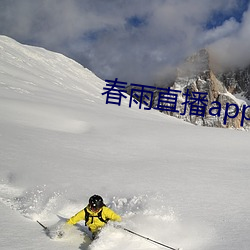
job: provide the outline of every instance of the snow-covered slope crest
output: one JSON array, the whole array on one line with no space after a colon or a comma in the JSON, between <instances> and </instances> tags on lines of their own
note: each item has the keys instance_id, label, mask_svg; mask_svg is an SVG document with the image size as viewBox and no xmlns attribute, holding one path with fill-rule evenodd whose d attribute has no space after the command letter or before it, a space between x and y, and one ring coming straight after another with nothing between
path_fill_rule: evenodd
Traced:
<instances>
[{"instance_id":1,"label":"snow-covered slope crest","mask_svg":"<svg viewBox=\"0 0 250 250\"><path fill-rule=\"evenodd\" d=\"M43 89L49 88L50 92L51 90L50 84L57 86L56 90L68 90L85 93L93 96L94 90L99 90L103 85L103 81L97 77L90 71L71 59L61 54L49 51L39 47L23 45L8 37L4 36L0 36L1 73L8 74L14 73L13 77L23 79L23 84L16 90L25 93L31 93L34 88L30 87L39 83ZM4 84L4 80L6 80L2 74L1 76L1 83ZM64 83L67 82L67 85Z\"/></svg>"},{"instance_id":2,"label":"snow-covered slope crest","mask_svg":"<svg viewBox=\"0 0 250 250\"><path fill-rule=\"evenodd\" d=\"M90 71L74 61L60 54L46 50L42 48L23 45L8 37L4 36L0 36L0 83L1 93L0 91L1 100L0 113L3 120L14 121L26 125L60 131L76 133L81 133L88 129L88 124L84 121L72 117L72 110L60 109L55 105L51 106L50 103L55 103L59 101L67 103L68 95L71 95L82 100L82 103L87 102L94 102L101 99L100 91L103 86L103 81L97 77ZM8 113L5 112L6 108L8 108Z\"/></svg>"}]
</instances>

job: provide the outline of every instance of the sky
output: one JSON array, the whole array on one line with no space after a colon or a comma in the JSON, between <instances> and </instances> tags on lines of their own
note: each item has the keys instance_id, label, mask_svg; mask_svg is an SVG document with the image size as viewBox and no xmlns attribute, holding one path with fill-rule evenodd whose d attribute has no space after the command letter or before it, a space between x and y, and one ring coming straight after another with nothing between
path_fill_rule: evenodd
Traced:
<instances>
[{"instance_id":1,"label":"sky","mask_svg":"<svg viewBox=\"0 0 250 250\"><path fill-rule=\"evenodd\" d=\"M103 79L117 79L131 83L146 84L150 85L170 79L171 71L184 59L202 48L210 48L217 61L227 65L245 65L250 63L250 15L249 0L125 0L46 0L42 1L24 0L0 0L0 34L13 38L22 43L39 46L61 53L77 61Z\"/></svg>"}]
</instances>

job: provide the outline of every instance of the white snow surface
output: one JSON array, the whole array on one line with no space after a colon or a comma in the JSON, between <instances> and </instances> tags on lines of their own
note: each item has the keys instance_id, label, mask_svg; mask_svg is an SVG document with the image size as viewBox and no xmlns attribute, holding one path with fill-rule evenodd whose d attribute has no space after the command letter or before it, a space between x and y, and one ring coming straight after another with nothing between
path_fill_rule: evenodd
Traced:
<instances>
[{"instance_id":1,"label":"white snow surface","mask_svg":"<svg viewBox=\"0 0 250 250\"><path fill-rule=\"evenodd\" d=\"M94 194L102 195L106 204L123 217L122 226L166 245L185 250L250 250L250 182L249 151L250 136L248 132L194 126L156 111L139 109L134 103L130 109L128 104L129 98L122 100L121 106L106 103L106 96L101 96L105 83L88 70L65 56L39 48L22 45L7 37L0 35L0 206L1 218L0 249L41 249L138 250L164 249L165 248L115 227L111 223L103 229L98 239L91 243L85 233L84 221L66 230L62 239L48 237L36 221L37 219L53 230L57 226L65 223L58 216L69 218L85 206L90 196Z\"/></svg>"}]
</instances>

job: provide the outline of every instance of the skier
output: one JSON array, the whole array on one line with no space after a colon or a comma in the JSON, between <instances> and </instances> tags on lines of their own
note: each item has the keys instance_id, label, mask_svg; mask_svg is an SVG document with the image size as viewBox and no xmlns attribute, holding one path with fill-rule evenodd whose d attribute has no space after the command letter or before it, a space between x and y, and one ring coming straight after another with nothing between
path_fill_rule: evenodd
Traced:
<instances>
[{"instance_id":1,"label":"skier","mask_svg":"<svg viewBox=\"0 0 250 250\"><path fill-rule=\"evenodd\" d=\"M101 228L105 226L105 225L109 220L121 222L121 217L109 208L105 206L105 205L101 196L97 195L94 195L89 198L89 203L86 207L70 218L67 222L67 224L73 225L80 221L81 220L85 220L85 224L89 229L92 233L92 238L94 239L97 235Z\"/></svg>"}]
</instances>

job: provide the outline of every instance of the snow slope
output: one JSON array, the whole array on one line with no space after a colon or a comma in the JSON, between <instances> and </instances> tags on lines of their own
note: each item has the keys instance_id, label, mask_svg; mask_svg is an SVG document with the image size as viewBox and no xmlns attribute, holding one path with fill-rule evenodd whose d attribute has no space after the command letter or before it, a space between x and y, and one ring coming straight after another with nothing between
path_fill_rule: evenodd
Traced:
<instances>
[{"instance_id":1,"label":"snow slope","mask_svg":"<svg viewBox=\"0 0 250 250\"><path fill-rule=\"evenodd\" d=\"M128 108L128 97L120 106L105 104L105 96L101 96L105 83L88 70L62 55L39 48L22 45L7 37L0 36L0 198L1 224L0 249L79 249L102 250L106 249L137 250L163 249L161 247L109 225L103 230L98 240L91 244L88 238L84 234L85 229L83 223L69 229L63 239L51 239L45 235L41 227L36 223L36 219L53 228L59 220L58 215L68 218L84 207L87 203L89 196L96 193L102 195L107 205L123 216L122 226L172 247L180 247L186 250L210 250L214 249L227 250L248 250L250 246L250 202L249 133L240 131L221 129L197 127L155 111L139 110L135 103L132 108Z\"/></svg>"}]
</instances>

